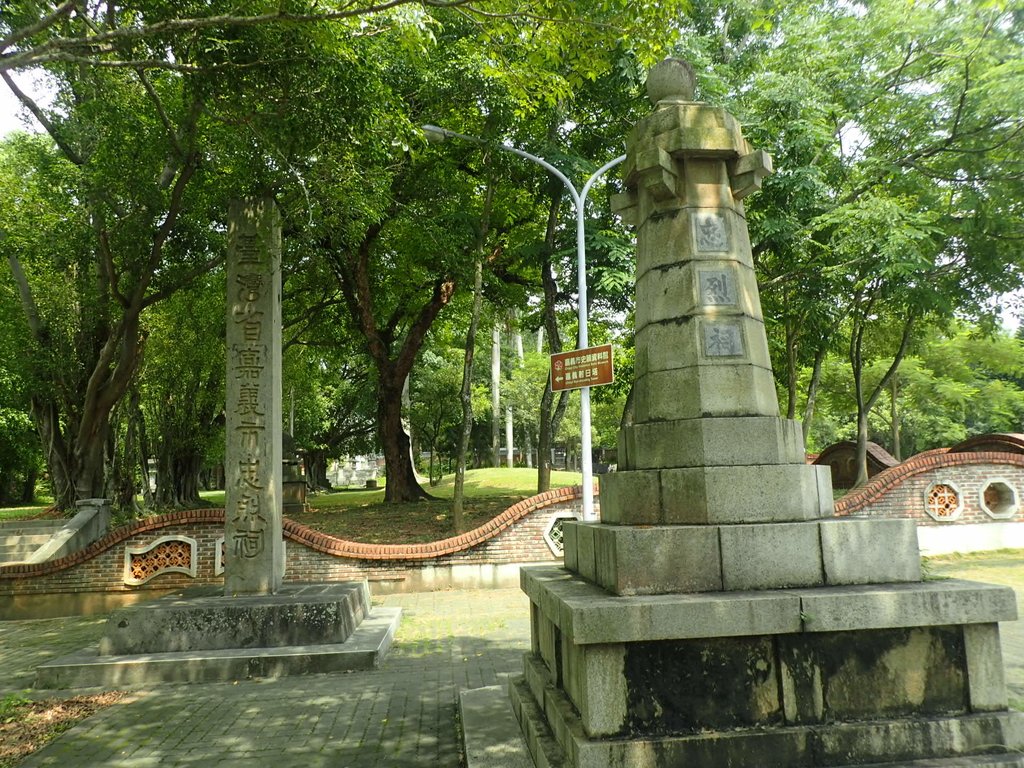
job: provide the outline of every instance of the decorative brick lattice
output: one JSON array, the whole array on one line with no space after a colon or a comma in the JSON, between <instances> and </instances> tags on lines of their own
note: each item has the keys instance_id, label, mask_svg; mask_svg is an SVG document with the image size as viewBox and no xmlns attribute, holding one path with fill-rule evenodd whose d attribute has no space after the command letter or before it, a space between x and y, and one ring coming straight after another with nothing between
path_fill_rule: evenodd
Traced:
<instances>
[{"instance_id":1,"label":"decorative brick lattice","mask_svg":"<svg viewBox=\"0 0 1024 768\"><path fill-rule=\"evenodd\" d=\"M564 550L563 537L563 523L565 518L557 518L553 523L548 533L549 536L559 551Z\"/></svg>"},{"instance_id":2,"label":"decorative brick lattice","mask_svg":"<svg viewBox=\"0 0 1024 768\"><path fill-rule=\"evenodd\" d=\"M124 583L136 585L141 584L163 573L184 573L194 577L196 573L196 540L186 537L164 537L147 546L141 547L125 547Z\"/></svg>"},{"instance_id":3,"label":"decorative brick lattice","mask_svg":"<svg viewBox=\"0 0 1024 768\"><path fill-rule=\"evenodd\" d=\"M931 516L936 519L955 519L962 510L962 503L959 493L953 486L943 483L936 483L928 491L926 502L926 509Z\"/></svg>"},{"instance_id":4,"label":"decorative brick lattice","mask_svg":"<svg viewBox=\"0 0 1024 768\"><path fill-rule=\"evenodd\" d=\"M555 514L549 522L544 532L544 539L550 550L556 557L560 557L564 555L564 538L563 525L565 521L577 520L576 516L562 515Z\"/></svg>"}]
</instances>

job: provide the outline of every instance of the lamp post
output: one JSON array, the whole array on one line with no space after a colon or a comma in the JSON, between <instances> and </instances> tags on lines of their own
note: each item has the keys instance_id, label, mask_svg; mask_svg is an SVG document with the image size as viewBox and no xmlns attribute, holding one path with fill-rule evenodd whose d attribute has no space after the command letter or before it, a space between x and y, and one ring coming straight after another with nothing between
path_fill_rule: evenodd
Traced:
<instances>
[{"instance_id":1,"label":"lamp post","mask_svg":"<svg viewBox=\"0 0 1024 768\"><path fill-rule=\"evenodd\" d=\"M558 169L542 158L505 143L500 143L496 147L540 165L561 181L566 188L575 206L577 247L579 350L589 346L588 327L585 239L585 203L592 185L609 170L625 160L627 155L621 155L606 163L587 179L581 190L577 190L571 181ZM583 519L587 521L595 520L592 489L593 485L591 422L590 403L590 387L582 387L581 391L581 431ZM480 144L489 144L484 139L425 124L422 128L429 141L440 141L456 138Z\"/></svg>"}]
</instances>

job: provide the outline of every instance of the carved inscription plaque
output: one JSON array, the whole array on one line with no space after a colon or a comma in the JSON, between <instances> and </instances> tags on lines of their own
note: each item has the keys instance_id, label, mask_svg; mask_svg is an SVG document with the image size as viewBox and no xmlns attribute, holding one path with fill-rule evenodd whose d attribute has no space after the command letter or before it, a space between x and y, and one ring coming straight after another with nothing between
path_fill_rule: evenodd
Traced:
<instances>
[{"instance_id":1,"label":"carved inscription plaque","mask_svg":"<svg viewBox=\"0 0 1024 768\"><path fill-rule=\"evenodd\" d=\"M705 357L736 357L744 355L743 333L738 322L708 322L703 327L703 344Z\"/></svg>"},{"instance_id":2,"label":"carved inscription plaque","mask_svg":"<svg viewBox=\"0 0 1024 768\"><path fill-rule=\"evenodd\" d=\"M724 214L703 212L693 214L693 228L695 252L700 254L711 253L724 253L729 251L730 247L727 225Z\"/></svg>"},{"instance_id":3,"label":"carved inscription plaque","mask_svg":"<svg viewBox=\"0 0 1024 768\"><path fill-rule=\"evenodd\" d=\"M246 200L231 206L227 268L227 420L226 461L225 589L230 594L272 592L280 585L281 543L280 354L280 228L278 215L270 200Z\"/></svg>"},{"instance_id":4,"label":"carved inscription plaque","mask_svg":"<svg viewBox=\"0 0 1024 768\"><path fill-rule=\"evenodd\" d=\"M731 272L724 269L717 270L698 270L699 279L700 303L704 305L737 305L735 281Z\"/></svg>"}]
</instances>

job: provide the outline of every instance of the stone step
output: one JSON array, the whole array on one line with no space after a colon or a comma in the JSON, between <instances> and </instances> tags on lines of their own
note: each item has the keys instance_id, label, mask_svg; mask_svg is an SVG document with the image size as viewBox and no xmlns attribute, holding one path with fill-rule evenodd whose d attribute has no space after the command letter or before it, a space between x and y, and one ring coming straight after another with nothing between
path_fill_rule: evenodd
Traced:
<instances>
[{"instance_id":1,"label":"stone step","mask_svg":"<svg viewBox=\"0 0 1024 768\"><path fill-rule=\"evenodd\" d=\"M42 545L52 537L53 532L43 532L41 533L0 535L0 547L5 547L32 546L37 547Z\"/></svg>"},{"instance_id":2,"label":"stone step","mask_svg":"<svg viewBox=\"0 0 1024 768\"><path fill-rule=\"evenodd\" d=\"M29 520L12 520L0 522L0 535L30 533L34 533L59 530L68 521L64 519L31 519Z\"/></svg>"},{"instance_id":3,"label":"stone step","mask_svg":"<svg viewBox=\"0 0 1024 768\"><path fill-rule=\"evenodd\" d=\"M100 656L95 646L36 667L35 688L45 689L136 686L169 683L221 682L254 678L272 678L294 675L372 669L378 667L390 648L401 616L401 608L376 607L344 643L270 648L250 648L113 656Z\"/></svg>"},{"instance_id":4,"label":"stone step","mask_svg":"<svg viewBox=\"0 0 1024 768\"><path fill-rule=\"evenodd\" d=\"M0 562L14 560L21 560L36 551L42 544L16 544L14 545L8 545L0 546Z\"/></svg>"},{"instance_id":5,"label":"stone step","mask_svg":"<svg viewBox=\"0 0 1024 768\"><path fill-rule=\"evenodd\" d=\"M512 709L507 680L503 684L459 691L459 708L466 768L535 768L528 751L524 737Z\"/></svg>"},{"instance_id":6,"label":"stone step","mask_svg":"<svg viewBox=\"0 0 1024 768\"><path fill-rule=\"evenodd\" d=\"M864 765L858 768L1024 768L1024 754L1005 754L1001 755L987 755L965 756L923 760Z\"/></svg>"}]
</instances>

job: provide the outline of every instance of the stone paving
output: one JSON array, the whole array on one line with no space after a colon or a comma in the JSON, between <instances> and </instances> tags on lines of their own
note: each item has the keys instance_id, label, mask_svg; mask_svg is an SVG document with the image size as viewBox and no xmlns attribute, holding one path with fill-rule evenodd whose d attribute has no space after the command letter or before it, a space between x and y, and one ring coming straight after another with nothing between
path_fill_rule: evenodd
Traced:
<instances>
[{"instance_id":1,"label":"stone paving","mask_svg":"<svg viewBox=\"0 0 1024 768\"><path fill-rule=\"evenodd\" d=\"M79 724L49 746L21 762L20 768L40 766L245 766L362 768L460 765L460 747L455 723L458 690L497 684L502 673L519 673L530 638L528 599L517 589L478 591L446 591L382 596L374 604L403 607L403 616L394 647L379 671L197 685L164 685L134 692L128 699ZM102 631L103 617L0 622L0 696L29 687L36 664L93 643ZM37 691L32 697L63 695L68 692Z\"/></svg>"},{"instance_id":2,"label":"stone paving","mask_svg":"<svg viewBox=\"0 0 1024 768\"><path fill-rule=\"evenodd\" d=\"M496 684L503 673L519 673L529 641L529 603L518 589L428 592L378 597L374 603L404 608L404 616L392 651L378 671L217 684L156 686L132 692L131 696L71 729L52 744L24 760L18 768L49 766L111 766L141 768L161 766L242 766L362 768L398 768L458 766L461 759L455 708L459 690ZM79 617L0 623L0 696L29 687L35 665L94 642L102 630L103 617ZM970 578L1014 585L1024 613L1024 563L1017 552L1013 556L945 562L932 569L934 575ZM1024 708L1024 622L1003 625L1003 638L1011 698L1017 708ZM54 692L38 691L32 697L52 696Z\"/></svg>"}]
</instances>

